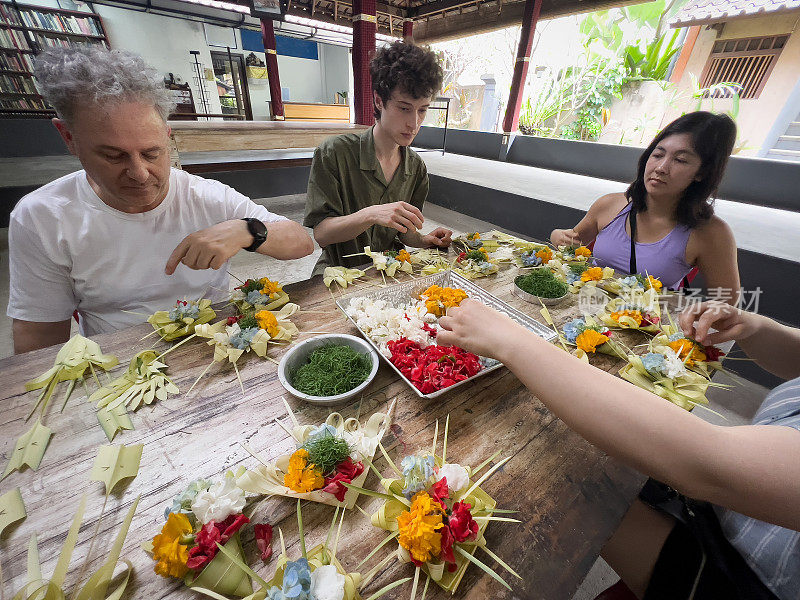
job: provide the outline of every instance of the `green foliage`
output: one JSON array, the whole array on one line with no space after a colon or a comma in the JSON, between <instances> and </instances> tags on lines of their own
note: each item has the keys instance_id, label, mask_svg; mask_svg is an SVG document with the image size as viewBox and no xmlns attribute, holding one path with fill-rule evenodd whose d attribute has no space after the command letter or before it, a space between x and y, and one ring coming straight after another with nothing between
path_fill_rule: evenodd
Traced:
<instances>
[{"instance_id":1,"label":"green foliage","mask_svg":"<svg viewBox=\"0 0 800 600\"><path fill-rule=\"evenodd\" d=\"M638 43L625 46L623 53L623 58L629 81L638 80L653 80L660 81L665 79L672 59L679 52L680 48L675 46L680 32L676 29L665 47L666 34L647 44L643 52Z\"/></svg>"},{"instance_id":2,"label":"green foliage","mask_svg":"<svg viewBox=\"0 0 800 600\"><path fill-rule=\"evenodd\" d=\"M580 63L551 74L548 81L537 87L537 91L523 104L520 116L520 130L527 134L591 141L597 140L607 119L607 110L615 99L621 98L624 86L631 82L647 80L663 81L667 76L670 64L681 48L677 43L679 31L663 34L661 30L672 16L688 0L657 0L620 9L601 11L587 14L580 23L580 31L583 35L584 54ZM622 25L624 21L634 24L638 30L636 42L627 43Z\"/></svg>"}]
</instances>

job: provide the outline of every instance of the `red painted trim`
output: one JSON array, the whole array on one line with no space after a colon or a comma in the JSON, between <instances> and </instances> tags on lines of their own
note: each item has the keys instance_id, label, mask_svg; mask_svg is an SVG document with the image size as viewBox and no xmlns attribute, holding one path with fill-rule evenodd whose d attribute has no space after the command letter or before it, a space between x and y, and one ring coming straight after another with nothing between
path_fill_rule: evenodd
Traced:
<instances>
[{"instance_id":1,"label":"red painted trim","mask_svg":"<svg viewBox=\"0 0 800 600\"><path fill-rule=\"evenodd\" d=\"M512 80L512 84L503 124L503 132L510 133L517 130L525 81L526 81L534 34L541 10L542 0L526 0L519 45Z\"/></svg>"},{"instance_id":2,"label":"red painted trim","mask_svg":"<svg viewBox=\"0 0 800 600\"><path fill-rule=\"evenodd\" d=\"M275 120L284 120L284 110L281 91L280 81L276 50L276 43L273 25L273 21L268 19L260 19L261 23L262 39L265 50L265 56L270 93L272 118Z\"/></svg>"},{"instance_id":3,"label":"red painted trim","mask_svg":"<svg viewBox=\"0 0 800 600\"><path fill-rule=\"evenodd\" d=\"M403 26L403 40L410 43L413 42L413 21L404 21Z\"/></svg>"},{"instance_id":4,"label":"red painted trim","mask_svg":"<svg viewBox=\"0 0 800 600\"><path fill-rule=\"evenodd\" d=\"M352 54L354 85L354 103L355 123L365 125L370 125L374 123L372 86L369 68L369 63L375 52L375 39L377 27L376 22L363 19L354 21ZM376 17L376 0L353 0L353 16L364 15Z\"/></svg>"},{"instance_id":5,"label":"red painted trim","mask_svg":"<svg viewBox=\"0 0 800 600\"><path fill-rule=\"evenodd\" d=\"M674 83L678 83L682 77L689 60L695 44L701 30L701 26L694 26L689 29L670 78L670 81Z\"/></svg>"}]
</instances>

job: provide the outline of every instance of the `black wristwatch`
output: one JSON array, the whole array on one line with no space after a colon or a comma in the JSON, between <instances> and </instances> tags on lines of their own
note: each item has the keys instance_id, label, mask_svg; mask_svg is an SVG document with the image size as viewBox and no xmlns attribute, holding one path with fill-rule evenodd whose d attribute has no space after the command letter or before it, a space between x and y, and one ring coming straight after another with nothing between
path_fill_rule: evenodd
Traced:
<instances>
[{"instance_id":1,"label":"black wristwatch","mask_svg":"<svg viewBox=\"0 0 800 600\"><path fill-rule=\"evenodd\" d=\"M263 222L258 219L252 218L241 219L246 222L249 233L253 236L254 240L252 244L244 248L247 251L254 252L266 241L268 233L267 227L265 226Z\"/></svg>"}]
</instances>

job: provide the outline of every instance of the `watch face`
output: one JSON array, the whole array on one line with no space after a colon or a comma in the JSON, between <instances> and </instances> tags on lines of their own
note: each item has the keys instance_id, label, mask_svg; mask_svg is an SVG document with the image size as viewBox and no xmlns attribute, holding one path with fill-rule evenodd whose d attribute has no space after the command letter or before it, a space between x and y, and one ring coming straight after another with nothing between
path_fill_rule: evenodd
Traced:
<instances>
[{"instance_id":1,"label":"watch face","mask_svg":"<svg viewBox=\"0 0 800 600\"><path fill-rule=\"evenodd\" d=\"M248 221L251 234L255 236L262 237L266 237L267 233L267 229L263 222L257 219L252 219Z\"/></svg>"}]
</instances>

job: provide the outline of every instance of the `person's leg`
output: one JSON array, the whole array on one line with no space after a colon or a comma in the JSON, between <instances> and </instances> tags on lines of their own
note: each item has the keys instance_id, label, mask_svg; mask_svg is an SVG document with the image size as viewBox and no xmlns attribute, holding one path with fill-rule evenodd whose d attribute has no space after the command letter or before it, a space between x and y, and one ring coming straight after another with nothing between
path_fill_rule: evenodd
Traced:
<instances>
[{"instance_id":1,"label":"person's leg","mask_svg":"<svg viewBox=\"0 0 800 600\"><path fill-rule=\"evenodd\" d=\"M663 546L675 523L673 518L650 507L637 499L626 514L619 527L603 548L601 555L604 559L634 593L641 599L644 595L655 565Z\"/></svg>"}]
</instances>

